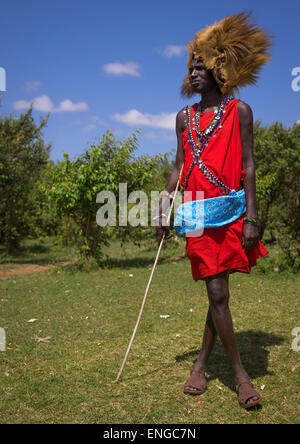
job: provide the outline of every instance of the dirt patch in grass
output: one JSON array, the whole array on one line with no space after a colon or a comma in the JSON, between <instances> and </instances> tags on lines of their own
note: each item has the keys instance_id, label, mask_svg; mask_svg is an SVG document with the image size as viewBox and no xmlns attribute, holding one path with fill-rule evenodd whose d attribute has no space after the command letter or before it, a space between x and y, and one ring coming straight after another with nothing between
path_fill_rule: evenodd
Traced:
<instances>
[{"instance_id":1,"label":"dirt patch in grass","mask_svg":"<svg viewBox=\"0 0 300 444\"><path fill-rule=\"evenodd\" d=\"M20 275L29 274L46 271L52 268L54 268L58 266L64 266L68 265L72 263L71 261L63 261L65 262L61 262L54 265L50 264L48 265L44 265L30 264L25 266L21 266L16 268L11 268L7 269L4 271L0 272L0 279L4 279L15 275Z\"/></svg>"}]
</instances>

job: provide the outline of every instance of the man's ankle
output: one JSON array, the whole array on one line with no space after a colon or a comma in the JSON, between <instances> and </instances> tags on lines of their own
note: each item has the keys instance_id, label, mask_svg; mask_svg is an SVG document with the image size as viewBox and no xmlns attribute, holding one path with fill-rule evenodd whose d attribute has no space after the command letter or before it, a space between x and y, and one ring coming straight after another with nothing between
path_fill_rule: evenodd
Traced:
<instances>
[{"instance_id":1,"label":"man's ankle","mask_svg":"<svg viewBox=\"0 0 300 444\"><path fill-rule=\"evenodd\" d=\"M237 384L240 381L250 381L249 375L247 373L244 369L240 369L234 373L234 376Z\"/></svg>"},{"instance_id":2,"label":"man's ankle","mask_svg":"<svg viewBox=\"0 0 300 444\"><path fill-rule=\"evenodd\" d=\"M194 367L204 370L208 369L207 368L207 362L202 360L203 359L197 359L194 364Z\"/></svg>"}]
</instances>

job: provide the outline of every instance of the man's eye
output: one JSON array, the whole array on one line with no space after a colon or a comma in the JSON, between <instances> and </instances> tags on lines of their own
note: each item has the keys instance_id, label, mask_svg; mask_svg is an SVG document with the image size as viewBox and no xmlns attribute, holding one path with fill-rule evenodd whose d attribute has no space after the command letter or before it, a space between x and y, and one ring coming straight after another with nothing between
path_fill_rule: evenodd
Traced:
<instances>
[{"instance_id":1,"label":"man's eye","mask_svg":"<svg viewBox=\"0 0 300 444\"><path fill-rule=\"evenodd\" d=\"M204 66L197 66L193 68L190 68L189 71L191 74L194 70L199 71L204 70Z\"/></svg>"}]
</instances>

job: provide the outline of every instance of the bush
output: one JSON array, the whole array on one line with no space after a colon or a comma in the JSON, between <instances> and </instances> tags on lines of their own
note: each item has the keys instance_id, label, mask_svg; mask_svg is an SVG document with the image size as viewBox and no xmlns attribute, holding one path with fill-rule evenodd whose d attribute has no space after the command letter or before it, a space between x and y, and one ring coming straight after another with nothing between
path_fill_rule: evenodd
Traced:
<instances>
[{"instance_id":1,"label":"bush","mask_svg":"<svg viewBox=\"0 0 300 444\"><path fill-rule=\"evenodd\" d=\"M102 259L102 249L103 245L109 246L109 240L112 231L110 226L99 227L96 222L96 214L99 207L96 201L97 194L102 191L113 191L116 197L117 211L119 207L118 195L119 191L119 183L127 183L127 192L144 189L148 185L153 182L153 177L163 156L151 157L147 156L133 157L133 153L137 147L137 136L134 132L131 137L122 142L114 137L108 130L98 145L93 145L74 161L70 160L68 155L64 152L64 160L54 167L49 167L48 172L51 184L50 190L45 189L54 201L59 215L66 220L70 221L72 234L76 241L79 255L84 260L90 257L94 257L99 265ZM123 242L129 237L135 241L144 236L144 231L129 226L125 227L120 227L117 220L116 233ZM63 236L68 237L66 231Z\"/></svg>"}]
</instances>

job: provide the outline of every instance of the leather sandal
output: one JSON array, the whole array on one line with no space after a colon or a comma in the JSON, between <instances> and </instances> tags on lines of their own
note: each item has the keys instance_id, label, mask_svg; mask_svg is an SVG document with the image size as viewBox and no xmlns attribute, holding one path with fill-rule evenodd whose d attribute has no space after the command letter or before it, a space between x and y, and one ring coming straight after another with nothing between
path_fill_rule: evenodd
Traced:
<instances>
[{"instance_id":1,"label":"leather sandal","mask_svg":"<svg viewBox=\"0 0 300 444\"><path fill-rule=\"evenodd\" d=\"M248 409L253 407L259 404L262 400L261 396L255 391L253 386L250 382L245 380L245 381L238 382L240 383L236 386L236 389L238 396L239 403L244 409ZM239 390L242 385L242 394L239 394ZM256 400L252 400L250 399L255 397L259 398Z\"/></svg>"},{"instance_id":2,"label":"leather sandal","mask_svg":"<svg viewBox=\"0 0 300 444\"><path fill-rule=\"evenodd\" d=\"M186 382L184 386L183 392L187 394L196 395L200 395L206 392L207 383L210 377L206 371L199 369L194 369L194 367L193 367L189 378ZM204 382L203 378L199 379L200 374L201 375L205 376L205 380ZM191 387L195 389L193 391Z\"/></svg>"}]
</instances>

